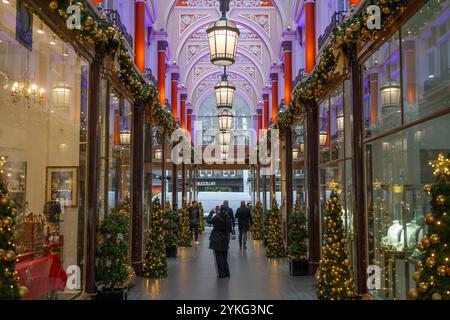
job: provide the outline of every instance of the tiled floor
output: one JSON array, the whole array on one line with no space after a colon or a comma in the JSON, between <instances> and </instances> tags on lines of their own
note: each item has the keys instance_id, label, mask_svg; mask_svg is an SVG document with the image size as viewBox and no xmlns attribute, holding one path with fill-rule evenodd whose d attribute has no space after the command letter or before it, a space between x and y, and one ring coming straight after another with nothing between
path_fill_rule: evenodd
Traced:
<instances>
[{"instance_id":1,"label":"tiled floor","mask_svg":"<svg viewBox=\"0 0 450 320\"><path fill-rule=\"evenodd\" d=\"M315 286L313 277L293 277L289 275L288 263L287 259L268 260L265 256L265 250L261 242L250 242L247 250L239 250L238 240L232 240L230 245L229 260L231 275L230 279L217 279L212 251L208 249L209 230L206 234L200 237L200 244L188 249L179 249L179 255L177 259L169 259L169 277L162 280L146 279L138 278L136 285L129 293L128 299L139 300L159 299L172 300L265 300L292 299L311 300L315 299Z\"/></svg>"}]
</instances>

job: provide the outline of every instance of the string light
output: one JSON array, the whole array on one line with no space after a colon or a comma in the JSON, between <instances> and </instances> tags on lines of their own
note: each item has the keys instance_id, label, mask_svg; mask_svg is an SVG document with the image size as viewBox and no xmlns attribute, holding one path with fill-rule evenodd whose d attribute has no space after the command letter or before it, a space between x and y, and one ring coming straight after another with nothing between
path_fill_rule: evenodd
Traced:
<instances>
[{"instance_id":1,"label":"string light","mask_svg":"<svg viewBox=\"0 0 450 320\"><path fill-rule=\"evenodd\" d=\"M434 169L434 175L443 174L447 174L448 176L449 172L450 160L443 155L441 152L438 156L437 160L431 161L429 161L429 165Z\"/></svg>"}]
</instances>

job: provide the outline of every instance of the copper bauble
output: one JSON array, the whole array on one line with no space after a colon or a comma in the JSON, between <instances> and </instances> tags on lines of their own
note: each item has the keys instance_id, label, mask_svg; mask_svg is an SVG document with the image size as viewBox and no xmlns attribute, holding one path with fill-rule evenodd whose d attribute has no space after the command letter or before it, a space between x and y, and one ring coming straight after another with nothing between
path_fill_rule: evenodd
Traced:
<instances>
[{"instance_id":1,"label":"copper bauble","mask_svg":"<svg viewBox=\"0 0 450 320\"><path fill-rule=\"evenodd\" d=\"M424 267L424 264L422 260L420 260L416 262L416 266L419 270L420 269Z\"/></svg>"},{"instance_id":2,"label":"copper bauble","mask_svg":"<svg viewBox=\"0 0 450 320\"><path fill-rule=\"evenodd\" d=\"M424 222L427 224L430 224L435 222L436 218L435 215L431 214L429 214L424 218Z\"/></svg>"},{"instance_id":3,"label":"copper bauble","mask_svg":"<svg viewBox=\"0 0 450 320\"><path fill-rule=\"evenodd\" d=\"M432 300L442 300L442 298L441 294L440 294L436 292L436 294L435 292L432 296Z\"/></svg>"},{"instance_id":4,"label":"copper bauble","mask_svg":"<svg viewBox=\"0 0 450 320\"><path fill-rule=\"evenodd\" d=\"M445 196L441 195L439 195L436 199L436 203L439 205L445 205L446 201L447 200Z\"/></svg>"},{"instance_id":5,"label":"copper bauble","mask_svg":"<svg viewBox=\"0 0 450 320\"><path fill-rule=\"evenodd\" d=\"M431 243L436 244L440 242L440 238L438 234L432 234L430 237L430 239Z\"/></svg>"},{"instance_id":6,"label":"copper bauble","mask_svg":"<svg viewBox=\"0 0 450 320\"><path fill-rule=\"evenodd\" d=\"M432 186L428 184L424 186L424 191L426 194L430 194L431 190L432 190Z\"/></svg>"},{"instance_id":7,"label":"copper bauble","mask_svg":"<svg viewBox=\"0 0 450 320\"><path fill-rule=\"evenodd\" d=\"M447 267L443 265L442 265L438 267L437 270L437 274L440 276L445 276L447 273Z\"/></svg>"},{"instance_id":8,"label":"copper bauble","mask_svg":"<svg viewBox=\"0 0 450 320\"><path fill-rule=\"evenodd\" d=\"M417 271L413 273L413 279L415 282L419 282L421 273L420 271Z\"/></svg>"},{"instance_id":9,"label":"copper bauble","mask_svg":"<svg viewBox=\"0 0 450 320\"><path fill-rule=\"evenodd\" d=\"M57 1L51 1L49 5L49 7L53 10L55 10L58 6L58 5Z\"/></svg>"},{"instance_id":10,"label":"copper bauble","mask_svg":"<svg viewBox=\"0 0 450 320\"><path fill-rule=\"evenodd\" d=\"M435 264L436 263L436 259L432 257L430 257L426 259L426 263L427 267L428 267L432 268Z\"/></svg>"},{"instance_id":11,"label":"copper bauble","mask_svg":"<svg viewBox=\"0 0 450 320\"><path fill-rule=\"evenodd\" d=\"M8 207L10 204L10 200L9 196L5 195L2 195L0 202L0 204L4 207Z\"/></svg>"},{"instance_id":12,"label":"copper bauble","mask_svg":"<svg viewBox=\"0 0 450 320\"><path fill-rule=\"evenodd\" d=\"M392 11L387 7L383 7L382 9L382 13L384 14L388 14Z\"/></svg>"},{"instance_id":13,"label":"copper bauble","mask_svg":"<svg viewBox=\"0 0 450 320\"><path fill-rule=\"evenodd\" d=\"M428 290L429 286L429 284L425 282L421 282L419 286L421 292L426 292Z\"/></svg>"},{"instance_id":14,"label":"copper bauble","mask_svg":"<svg viewBox=\"0 0 450 320\"><path fill-rule=\"evenodd\" d=\"M417 300L417 299L419 295L419 293L417 289L413 288L414 289L410 289L408 293L408 298L411 300Z\"/></svg>"},{"instance_id":15,"label":"copper bauble","mask_svg":"<svg viewBox=\"0 0 450 320\"><path fill-rule=\"evenodd\" d=\"M428 248L431 244L431 242L429 238L428 237L424 237L421 241L421 242L425 248Z\"/></svg>"},{"instance_id":16,"label":"copper bauble","mask_svg":"<svg viewBox=\"0 0 450 320\"><path fill-rule=\"evenodd\" d=\"M24 286L20 286L19 289L19 294L21 298L23 298L27 296L29 292L28 288Z\"/></svg>"}]
</instances>

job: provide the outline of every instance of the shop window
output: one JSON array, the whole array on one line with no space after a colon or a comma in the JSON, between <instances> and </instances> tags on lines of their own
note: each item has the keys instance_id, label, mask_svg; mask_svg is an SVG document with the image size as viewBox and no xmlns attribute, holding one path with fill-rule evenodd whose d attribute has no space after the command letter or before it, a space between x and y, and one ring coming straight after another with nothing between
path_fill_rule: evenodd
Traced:
<instances>
[{"instance_id":1,"label":"shop window","mask_svg":"<svg viewBox=\"0 0 450 320\"><path fill-rule=\"evenodd\" d=\"M415 270L416 244L424 236L424 214L428 213L429 200L424 197L423 189L424 185L434 183L433 171L428 162L437 158L438 153L450 154L450 143L448 139L448 124L450 120L450 114L438 118L404 130L373 142L366 144L366 183L367 197L366 202L368 219L369 264L379 266L383 273L383 289L372 292L382 299L406 299L408 290L416 285L412 278L412 274Z\"/></svg>"},{"instance_id":2,"label":"shop window","mask_svg":"<svg viewBox=\"0 0 450 320\"><path fill-rule=\"evenodd\" d=\"M401 92L400 69L399 35L397 32L381 46L370 58L365 61L363 69L363 83L366 136L373 136L397 127L401 125Z\"/></svg>"},{"instance_id":3,"label":"shop window","mask_svg":"<svg viewBox=\"0 0 450 320\"><path fill-rule=\"evenodd\" d=\"M329 136L330 120L329 109L330 111L329 104L329 98L327 98L320 104L319 109L320 114L319 123L319 135L320 157L320 163L330 162L330 147L329 149L330 143Z\"/></svg>"},{"instance_id":4,"label":"shop window","mask_svg":"<svg viewBox=\"0 0 450 320\"><path fill-rule=\"evenodd\" d=\"M16 1L3 1L0 5L2 16L0 20L0 128L0 156L7 158L4 167L6 183L11 197L17 204L16 229L15 241L18 254L16 268L19 284L28 288L29 292L27 299L68 299L81 292L83 275L85 203L86 197L88 89L89 73L88 63L79 56L69 44L65 43L40 19L23 8L21 16L33 23L28 30L16 30L16 18L20 19L16 12ZM80 280L66 285L66 275L73 275ZM26 94L28 90L33 94Z\"/></svg>"}]
</instances>

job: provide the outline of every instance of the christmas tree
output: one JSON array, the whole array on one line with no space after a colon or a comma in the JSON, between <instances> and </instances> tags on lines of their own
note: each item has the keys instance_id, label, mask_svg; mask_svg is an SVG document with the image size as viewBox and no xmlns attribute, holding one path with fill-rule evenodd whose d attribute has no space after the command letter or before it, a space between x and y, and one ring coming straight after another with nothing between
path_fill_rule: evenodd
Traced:
<instances>
[{"instance_id":1,"label":"christmas tree","mask_svg":"<svg viewBox=\"0 0 450 320\"><path fill-rule=\"evenodd\" d=\"M443 154L440 154L437 160L430 162L434 169L438 179L434 185L426 185L424 189L426 196L431 195L431 212L426 216L424 220L427 226L427 235L418 243L417 248L421 252L417 266L418 270L414 273L413 278L418 282L418 289L411 289L409 293L409 298L413 300L450 300L450 218L449 214L450 210L450 183L447 182L445 175L449 173L450 160L445 158Z\"/></svg>"},{"instance_id":2,"label":"christmas tree","mask_svg":"<svg viewBox=\"0 0 450 320\"><path fill-rule=\"evenodd\" d=\"M128 245L129 215L129 211L128 202L126 204L113 210L110 214L106 215L99 228L99 233L102 238L98 254L99 261L96 278L98 283L108 288L122 288L128 278Z\"/></svg>"},{"instance_id":3,"label":"christmas tree","mask_svg":"<svg viewBox=\"0 0 450 320\"><path fill-rule=\"evenodd\" d=\"M283 238L282 233L281 219L279 211L278 205L275 199L273 199L273 204L271 210L268 215L267 247L266 254L267 258L277 258L285 256L285 250Z\"/></svg>"},{"instance_id":4,"label":"christmas tree","mask_svg":"<svg viewBox=\"0 0 450 320\"><path fill-rule=\"evenodd\" d=\"M145 251L143 269L145 278L163 278L167 277L168 270L166 252L164 232L163 225L164 227L164 214L160 204L159 198L156 198L153 203L153 209L151 215L150 227L147 233L147 237Z\"/></svg>"},{"instance_id":5,"label":"christmas tree","mask_svg":"<svg viewBox=\"0 0 450 320\"><path fill-rule=\"evenodd\" d=\"M343 212L336 191L337 187L337 183L333 182L328 185L331 190L331 195L327 202L326 215L324 219L326 224L326 231L323 235L322 258L319 264L319 270L317 295L320 300L340 300L353 299L354 293L351 265L348 257L348 253L346 248L347 240L344 233L342 216Z\"/></svg>"},{"instance_id":6,"label":"christmas tree","mask_svg":"<svg viewBox=\"0 0 450 320\"><path fill-rule=\"evenodd\" d=\"M263 228L263 223L262 209L263 211L262 205L260 201L258 201L253 211L254 214L252 219L253 221L252 231L253 233L253 239L256 240L262 240L264 239Z\"/></svg>"},{"instance_id":7,"label":"christmas tree","mask_svg":"<svg viewBox=\"0 0 450 320\"><path fill-rule=\"evenodd\" d=\"M192 237L190 227L190 222L189 218L188 205L186 201L187 200L183 200L183 204L181 212L180 221L180 227L178 237L178 245L181 247L191 247L192 245Z\"/></svg>"},{"instance_id":8,"label":"christmas tree","mask_svg":"<svg viewBox=\"0 0 450 320\"><path fill-rule=\"evenodd\" d=\"M288 247L288 255L294 258L306 259L307 251L307 222L306 211L301 205L299 196L297 198L296 203L292 215L290 216L289 223L290 230L289 231L289 237L290 243Z\"/></svg>"},{"instance_id":9,"label":"christmas tree","mask_svg":"<svg viewBox=\"0 0 450 320\"><path fill-rule=\"evenodd\" d=\"M176 221L177 223L177 218L178 218L176 210L172 210L169 204L167 203L166 204L165 218L164 225L165 242L166 248L172 247L176 247L177 245L177 241L178 239L176 234L177 226Z\"/></svg>"},{"instance_id":10,"label":"christmas tree","mask_svg":"<svg viewBox=\"0 0 450 320\"><path fill-rule=\"evenodd\" d=\"M27 290L24 286L19 289L15 276L16 249L13 236L15 224L13 210L13 203L9 196L8 190L3 179L3 167L6 162L6 158L1 156L0 161L0 300L10 300L17 299L27 294Z\"/></svg>"},{"instance_id":11,"label":"christmas tree","mask_svg":"<svg viewBox=\"0 0 450 320\"><path fill-rule=\"evenodd\" d=\"M204 214L204 209L202 204L200 201L199 206L199 234L201 234L205 231Z\"/></svg>"}]
</instances>

